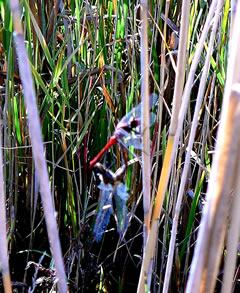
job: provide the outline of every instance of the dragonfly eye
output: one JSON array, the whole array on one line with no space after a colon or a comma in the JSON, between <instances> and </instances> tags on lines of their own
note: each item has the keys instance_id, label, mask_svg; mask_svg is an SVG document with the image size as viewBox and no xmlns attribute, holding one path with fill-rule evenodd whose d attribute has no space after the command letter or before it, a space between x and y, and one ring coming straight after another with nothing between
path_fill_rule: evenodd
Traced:
<instances>
[{"instance_id":1,"label":"dragonfly eye","mask_svg":"<svg viewBox=\"0 0 240 293\"><path fill-rule=\"evenodd\" d=\"M140 121L134 117L131 117L129 121L126 125L123 125L120 127L129 133L132 133L130 132L135 131L136 128L140 125Z\"/></svg>"},{"instance_id":2,"label":"dragonfly eye","mask_svg":"<svg viewBox=\"0 0 240 293\"><path fill-rule=\"evenodd\" d=\"M139 120L138 120L133 117L132 117L130 121L130 128L133 129L139 126Z\"/></svg>"}]
</instances>

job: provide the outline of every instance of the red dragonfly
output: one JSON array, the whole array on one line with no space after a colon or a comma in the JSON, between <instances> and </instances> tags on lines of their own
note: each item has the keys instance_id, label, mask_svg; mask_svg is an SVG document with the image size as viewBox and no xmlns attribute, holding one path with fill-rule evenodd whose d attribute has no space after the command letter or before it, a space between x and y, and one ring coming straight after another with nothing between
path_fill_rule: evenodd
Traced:
<instances>
[{"instance_id":1,"label":"red dragonfly","mask_svg":"<svg viewBox=\"0 0 240 293\"><path fill-rule=\"evenodd\" d=\"M140 103L122 118L119 122L116 127L113 135L108 142L99 153L95 156L93 160L90 161L89 168L93 168L94 166L109 148L117 143L122 147L126 149L130 146L132 146L136 149L142 149L140 125L141 127L141 109L142 105ZM157 100L157 95L153 93L150 97L150 108L152 108L155 104ZM154 124L155 119L155 115L151 112L150 121L150 125Z\"/></svg>"}]
</instances>

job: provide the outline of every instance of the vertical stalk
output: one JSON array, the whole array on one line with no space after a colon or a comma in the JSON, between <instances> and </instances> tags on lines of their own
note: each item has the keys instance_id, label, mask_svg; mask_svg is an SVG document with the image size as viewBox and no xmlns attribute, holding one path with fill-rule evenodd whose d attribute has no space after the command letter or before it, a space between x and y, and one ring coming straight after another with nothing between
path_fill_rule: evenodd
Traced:
<instances>
[{"instance_id":1,"label":"vertical stalk","mask_svg":"<svg viewBox=\"0 0 240 293\"><path fill-rule=\"evenodd\" d=\"M235 164L238 153L239 145L239 136L236 136L240 125L240 94L235 91L232 91L227 110L226 121L224 121L224 128L221 127L221 139L218 135L218 141L221 142L215 156L207 194L207 203L204 208L196 246L192 263L188 282L186 292L213 292L217 277L218 268L220 263L222 249L227 227L227 219L229 212L231 197L230 199L231 193L232 179L234 174Z\"/></svg>"},{"instance_id":2,"label":"vertical stalk","mask_svg":"<svg viewBox=\"0 0 240 293\"><path fill-rule=\"evenodd\" d=\"M227 238L227 243L226 254L224 260L224 268L223 283L221 293L233 292L234 274L235 274L236 260L238 253L238 249L240 233L240 219L239 215L240 203L240 172L239 163L240 155L239 151L236 160L234 173L235 173L233 185L232 190L233 188L233 199L231 205L231 209L229 213L230 221ZM238 91L239 99L240 101L240 84L238 84L238 89L235 89ZM238 147L238 149L240 148L240 144ZM239 139L238 142L239 143Z\"/></svg>"},{"instance_id":3,"label":"vertical stalk","mask_svg":"<svg viewBox=\"0 0 240 293\"><path fill-rule=\"evenodd\" d=\"M195 249L188 281L187 285L186 292L195 292L201 286L205 292L209 292L213 291L216 280L221 250L226 229L227 214L230 196L231 181L234 176L234 163L237 157L236 153L239 149L236 135L239 133L239 112L240 105L239 96L240 68L239 56L240 36L239 30L240 22L240 18L237 16L233 23L229 53L231 52L228 64L226 85L225 87L221 118L217 137L216 152L213 162L212 170L206 198L207 203L204 208L200 227L198 235L198 240ZM238 2L236 15L240 14L240 4Z\"/></svg>"},{"instance_id":4,"label":"vertical stalk","mask_svg":"<svg viewBox=\"0 0 240 293\"><path fill-rule=\"evenodd\" d=\"M5 207L6 209L5 196L5 186L4 182L6 182L6 181L3 175L3 166L2 151L1 146L2 148L2 128L0 125L0 183L1 181L0 188L0 231L1 235L0 240L0 262L2 273L4 290L6 293L10 293L12 292L10 275L9 271L8 256L7 241L6 220L6 212Z\"/></svg>"},{"instance_id":5,"label":"vertical stalk","mask_svg":"<svg viewBox=\"0 0 240 293\"><path fill-rule=\"evenodd\" d=\"M186 183L186 181L189 169L190 161L190 156L193 145L198 122L198 118L206 83L207 75L209 71L210 58L212 54L213 46L216 33L217 26L220 14L221 5L222 1L220 0L218 3L217 11L215 15L214 22L214 26L211 35L209 46L205 63L200 83L194 115L192 123L191 131L188 145L187 150L187 154L181 179L181 183L179 189L175 211L170 242L168 257L165 278L164 283L163 292L168 292L168 290L171 274L172 265L174 253L177 230L178 221L181 209L182 200ZM188 17L189 15L189 5L188 7ZM183 88L181 86L180 90Z\"/></svg>"},{"instance_id":6,"label":"vertical stalk","mask_svg":"<svg viewBox=\"0 0 240 293\"><path fill-rule=\"evenodd\" d=\"M26 106L28 113L29 128L35 162L39 178L40 191L48 235L49 240L52 251L56 272L58 291L61 293L67 293L67 287L65 275L60 243L56 221L51 193L46 161L45 160L44 152L39 116L36 103L36 99L31 72L26 49L24 42L24 36L21 22L19 2L16 0L11 0L9 3L13 15L14 33L15 44L18 60L19 70L24 91L24 95Z\"/></svg>"},{"instance_id":7,"label":"vertical stalk","mask_svg":"<svg viewBox=\"0 0 240 293\"><path fill-rule=\"evenodd\" d=\"M150 155L150 148L149 119L149 91L148 58L148 31L147 10L148 12L147 0L141 0L141 18L142 22L141 39L141 67L142 81L141 85L142 107L142 115L141 120L142 138L142 167L143 173L142 177L143 193L144 221L144 249L145 247L150 227L150 178L151 174Z\"/></svg>"},{"instance_id":8,"label":"vertical stalk","mask_svg":"<svg viewBox=\"0 0 240 293\"><path fill-rule=\"evenodd\" d=\"M149 274L150 264L154 256L157 238L158 236L158 222L163 203L164 197L166 191L171 169L172 164L174 157L176 153L177 146L185 115L188 104L194 76L200 57L203 46L208 33L218 0L213 0L206 21L205 25L203 29L201 37L199 41L199 45L196 50L183 95L181 107L178 114L177 110L174 117L171 118L178 123L174 127L170 127L170 131L165 155L161 173L160 179L153 212L152 219L151 229L148 237L141 269L140 277L138 287L138 293L144 292L145 276Z\"/></svg>"}]
</instances>

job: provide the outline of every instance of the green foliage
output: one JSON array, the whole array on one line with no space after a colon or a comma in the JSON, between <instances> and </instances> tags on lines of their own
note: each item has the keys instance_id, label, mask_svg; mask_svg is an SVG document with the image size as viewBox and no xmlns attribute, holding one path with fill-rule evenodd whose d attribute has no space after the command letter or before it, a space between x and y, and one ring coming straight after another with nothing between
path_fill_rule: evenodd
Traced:
<instances>
[{"instance_id":1,"label":"green foliage","mask_svg":"<svg viewBox=\"0 0 240 293\"><path fill-rule=\"evenodd\" d=\"M126 175L122 180L129 189L130 198L124 207L130 212L129 223L123 243L119 246L116 228L110 219L107 232L100 244L92 244L92 230L97 208L99 190L95 187L99 184L87 164L99 152L113 134L115 126L120 119L141 101L140 90L141 85L140 58L140 9L138 1L80 1L76 0L62 1L64 6L56 12L53 5L54 1L42 0L40 7L36 1L23 0L21 13L25 39L35 87L53 200L55 205L56 214L69 283L82 288L87 284L94 284L83 292L123 292L132 283L131 291L136 291L139 269L136 258L142 254L142 225L143 217L141 195L141 165L137 160L128 167ZM22 91L13 44L13 26L8 1L0 0L0 50L3 46L2 58L5 63L5 69L0 70L1 76L7 70L6 80L0 83L6 95L2 102L3 135L5 168L9 250L12 255L27 248L28 254L21 262L22 266L11 270L23 273L28 260L37 259L36 252L48 250L48 245L44 223L44 216L38 194L38 177L34 165L28 126L28 112L24 105L24 92ZM219 100L225 84L229 36L229 12L230 2L226 0L223 11L220 36L216 37L208 80L216 79L211 91L211 102L208 94L204 101L199 118L199 124L193 151L202 159L200 164L195 158L192 163L187 190L193 190L194 195L186 222L182 221L177 230L184 240L180 243L181 281L179 292L183 292L187 268L190 264L189 257L193 251L194 243L192 235L196 229L199 203L204 199L211 160L210 152L214 147L214 142L221 104ZM175 73L167 53L163 64L161 46L164 21L161 17L165 7L165 1L149 1L152 5L149 9L149 66L151 90L158 94L163 104L161 111L157 113L157 126L153 125L152 132L156 137L153 147L155 151L152 158L152 188L154 196L158 183L158 178L165 153L170 119L168 107L172 113L172 102ZM161 221L158 245L162 253L160 261L155 263L156 277L154 286L159 290L167 258L167 252L171 227L187 142L197 94L198 82L197 77L193 86L191 100L181 136L181 140L177 148L178 156L171 175L171 180L166 193L163 216L167 220ZM185 76L189 74L189 69L208 10L208 2L195 0L191 5L191 11ZM100 160L115 172L124 162L119 146L114 146ZM180 13L181 9L179 1L171 1L169 19L179 26ZM169 72L169 79L165 91L160 88L160 66L166 66ZM208 45L208 39L197 72L201 74ZM113 106L113 110L106 98L103 88L109 93ZM125 223L121 214L117 213L117 219L123 227ZM172 30L168 27L166 37L169 41ZM130 148L140 161L141 154ZM15 281L22 282L22 275L18 274ZM101 55L104 65L111 69L101 68ZM204 129L202 121L207 121L208 127ZM28 270L25 279L32 279ZM128 160L135 159L132 155L128 153ZM160 280L156 279L160 271ZM176 55L172 56L177 63ZM206 167L203 172L202 165ZM24 210L24 215L19 214Z\"/></svg>"}]
</instances>

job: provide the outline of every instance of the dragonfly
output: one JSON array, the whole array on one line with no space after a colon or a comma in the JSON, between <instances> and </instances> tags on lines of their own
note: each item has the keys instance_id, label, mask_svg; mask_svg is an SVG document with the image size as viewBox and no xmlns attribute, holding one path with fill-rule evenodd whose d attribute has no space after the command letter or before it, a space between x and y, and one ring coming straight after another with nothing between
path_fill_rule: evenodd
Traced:
<instances>
[{"instance_id":1,"label":"dragonfly","mask_svg":"<svg viewBox=\"0 0 240 293\"><path fill-rule=\"evenodd\" d=\"M95 222L93 229L94 240L97 242L101 241L103 235L109 223L111 215L113 215L116 221L118 234L119 234L120 240L122 240L126 230L129 221L128 214L127 202L129 195L127 188L121 181L124 175L126 167L125 165L117 170L115 173L105 167L101 163L96 163L94 167L94 171L101 181L98 187L100 191L99 203L96 217Z\"/></svg>"},{"instance_id":2,"label":"dragonfly","mask_svg":"<svg viewBox=\"0 0 240 293\"><path fill-rule=\"evenodd\" d=\"M141 111L142 105L140 103L122 118L118 123L115 129L114 133L111 137L108 142L98 154L90 161L89 168L92 169L95 165L109 148L114 145L118 143L122 148L129 150L127 147L132 146L136 149L142 149L141 136ZM157 98L157 94L152 94L150 97L150 109L156 104ZM150 126L154 123L156 117L155 114L151 113L150 118Z\"/></svg>"}]
</instances>

